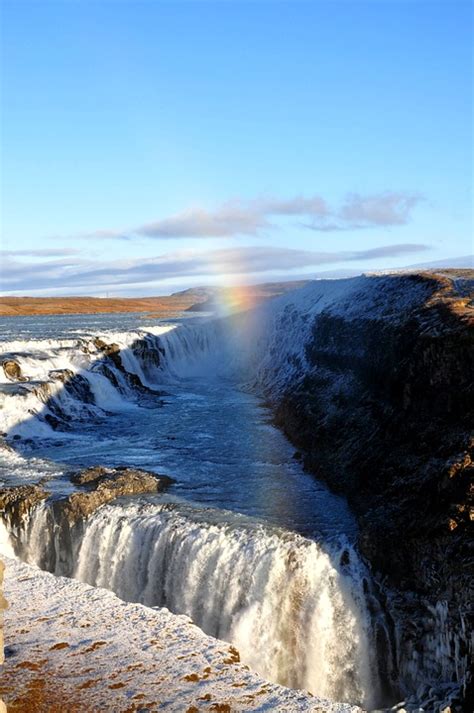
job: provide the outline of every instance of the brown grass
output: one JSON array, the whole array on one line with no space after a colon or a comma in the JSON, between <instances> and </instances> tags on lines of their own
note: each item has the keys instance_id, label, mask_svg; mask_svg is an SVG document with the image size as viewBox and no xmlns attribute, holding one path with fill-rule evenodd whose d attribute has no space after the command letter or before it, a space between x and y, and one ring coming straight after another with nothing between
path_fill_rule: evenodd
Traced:
<instances>
[{"instance_id":1,"label":"brown grass","mask_svg":"<svg viewBox=\"0 0 474 713\"><path fill-rule=\"evenodd\" d=\"M170 296L169 297L131 298L110 298L72 297L45 298L25 297L0 297L0 316L7 316L65 314L127 313L134 312L142 313L151 311L157 316L171 316L188 309L199 301L194 297L182 298Z\"/></svg>"},{"instance_id":2,"label":"brown grass","mask_svg":"<svg viewBox=\"0 0 474 713\"><path fill-rule=\"evenodd\" d=\"M42 315L55 314L85 314L108 313L148 313L156 317L172 317L197 305L205 303L212 293L197 288L166 296L135 298L100 298L83 296L71 297L0 297L0 316ZM273 283L249 286L217 289L216 293L226 304L239 309L247 309L270 297L275 296L304 285L303 281L296 282Z\"/></svg>"},{"instance_id":3,"label":"brown grass","mask_svg":"<svg viewBox=\"0 0 474 713\"><path fill-rule=\"evenodd\" d=\"M53 681L51 677L39 673L23 682L23 686L17 679L13 692L8 684L0 687L0 695L6 701L8 713L65 713L82 713L91 712L91 709L85 706L79 693L75 701L70 690L63 689L57 679Z\"/></svg>"}]
</instances>

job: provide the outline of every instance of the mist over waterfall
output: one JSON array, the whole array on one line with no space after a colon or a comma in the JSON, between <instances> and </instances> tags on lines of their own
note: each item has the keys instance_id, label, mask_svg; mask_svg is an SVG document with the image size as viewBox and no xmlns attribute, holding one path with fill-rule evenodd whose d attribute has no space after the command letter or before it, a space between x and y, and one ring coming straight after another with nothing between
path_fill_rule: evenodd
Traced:
<instances>
[{"instance_id":1,"label":"mist over waterfall","mask_svg":"<svg viewBox=\"0 0 474 713\"><path fill-rule=\"evenodd\" d=\"M368 572L349 543L343 540L326 546L277 528L272 529L236 516L226 522L220 513L170 505L155 507L148 505L108 506L101 509L79 528L72 528L46 505L35 512L25 529L19 533L16 548L21 558L61 575L71 576L95 586L110 588L126 601L137 601L149 606L165 606L175 613L186 614L208 634L232 642L240 652L242 660L267 679L335 700L352 701L371 707L379 695L373 623L366 604L370 589Z\"/></svg>"}]
</instances>

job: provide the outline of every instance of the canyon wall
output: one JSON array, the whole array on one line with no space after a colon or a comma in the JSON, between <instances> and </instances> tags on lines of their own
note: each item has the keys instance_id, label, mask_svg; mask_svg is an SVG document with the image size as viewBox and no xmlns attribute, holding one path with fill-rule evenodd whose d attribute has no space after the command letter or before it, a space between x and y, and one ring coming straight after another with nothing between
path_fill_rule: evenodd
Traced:
<instances>
[{"instance_id":1,"label":"canyon wall","mask_svg":"<svg viewBox=\"0 0 474 713\"><path fill-rule=\"evenodd\" d=\"M4 634L3 630L4 626L4 621L3 612L8 606L6 601L3 595L3 587L4 571L5 567L3 562L4 561L0 560L0 665L2 665L4 661ZM0 697L0 713L6 713L6 708L4 702Z\"/></svg>"},{"instance_id":2,"label":"canyon wall","mask_svg":"<svg viewBox=\"0 0 474 713\"><path fill-rule=\"evenodd\" d=\"M267 343L261 346L265 391L276 412L276 420L300 452L308 469L347 497L359 519L359 548L377 574L388 611L393 620L394 673L401 684L401 695L418 689L418 697L430 711L444 691L456 710L472 710L472 682L469 677L472 648L473 525L474 421L474 312L471 301L474 275L467 273L459 275L416 274L361 278L343 292L334 285L331 297L316 283L274 305L266 307ZM291 323L305 336L297 349L294 337L287 339ZM291 345L283 350L282 358L271 364L272 351L279 343Z\"/></svg>"}]
</instances>

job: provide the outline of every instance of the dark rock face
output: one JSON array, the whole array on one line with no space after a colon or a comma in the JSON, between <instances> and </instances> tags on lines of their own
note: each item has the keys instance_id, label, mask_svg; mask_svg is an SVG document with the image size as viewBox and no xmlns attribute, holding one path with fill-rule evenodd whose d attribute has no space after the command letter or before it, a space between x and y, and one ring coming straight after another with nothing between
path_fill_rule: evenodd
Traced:
<instances>
[{"instance_id":1,"label":"dark rock face","mask_svg":"<svg viewBox=\"0 0 474 713\"><path fill-rule=\"evenodd\" d=\"M135 341L131 346L131 350L135 356L140 362L144 369L150 369L153 374L153 370L159 368L164 354L164 347L156 345L156 341L152 341L149 337L145 336L143 338Z\"/></svg>"},{"instance_id":2,"label":"dark rock face","mask_svg":"<svg viewBox=\"0 0 474 713\"><path fill-rule=\"evenodd\" d=\"M97 350L103 353L105 359L98 361L95 368L105 375L120 392L126 389L134 390L138 393L152 394L161 392L145 386L138 375L126 369L121 357L121 350L119 345L115 343L108 344L98 337L94 337L93 344ZM158 367L160 363L160 352L149 344L149 340L145 339L136 340L130 348L132 352L142 363L145 368L151 366L154 368ZM121 378L124 384L119 383Z\"/></svg>"},{"instance_id":3,"label":"dark rock face","mask_svg":"<svg viewBox=\"0 0 474 713\"><path fill-rule=\"evenodd\" d=\"M108 344L98 337L95 337L93 341L94 346L100 351L104 353L107 357L120 352L120 347L115 343Z\"/></svg>"},{"instance_id":4,"label":"dark rock face","mask_svg":"<svg viewBox=\"0 0 474 713\"><path fill-rule=\"evenodd\" d=\"M120 346L115 343L108 344L98 337L94 337L93 343L97 350L103 353L105 357L108 357L117 369L121 371L126 373L121 360L120 355ZM128 374L130 376L136 376L132 375Z\"/></svg>"},{"instance_id":5,"label":"dark rock face","mask_svg":"<svg viewBox=\"0 0 474 713\"><path fill-rule=\"evenodd\" d=\"M47 498L49 494L44 489L41 485L36 484L34 485L24 485L0 489L0 511L13 528L19 526L24 517L35 507L41 502Z\"/></svg>"},{"instance_id":6,"label":"dark rock face","mask_svg":"<svg viewBox=\"0 0 474 713\"><path fill-rule=\"evenodd\" d=\"M87 404L94 404L95 400L88 380L80 374L75 373L71 378L66 378L64 382L64 390L79 402Z\"/></svg>"},{"instance_id":7,"label":"dark rock face","mask_svg":"<svg viewBox=\"0 0 474 713\"><path fill-rule=\"evenodd\" d=\"M395 623L396 654L391 676L401 678L401 694L416 690L422 680L432 686L452 683L468 699L474 570L473 516L474 512L474 316L465 282L462 296L448 277L417 275L400 277L395 289L422 289L423 299L410 304L403 313L390 316L390 294L376 315L361 314L348 318L325 310L315 317L306 355L311 368L289 388L276 405L276 420L304 456L305 466L348 498L360 521L360 549L383 580L388 609ZM463 710L459 697L457 704L453 693L454 710Z\"/></svg>"},{"instance_id":8,"label":"dark rock face","mask_svg":"<svg viewBox=\"0 0 474 713\"><path fill-rule=\"evenodd\" d=\"M69 369L56 369L49 371L48 375L51 379L55 381L59 381L65 384L74 378L74 372Z\"/></svg>"}]
</instances>

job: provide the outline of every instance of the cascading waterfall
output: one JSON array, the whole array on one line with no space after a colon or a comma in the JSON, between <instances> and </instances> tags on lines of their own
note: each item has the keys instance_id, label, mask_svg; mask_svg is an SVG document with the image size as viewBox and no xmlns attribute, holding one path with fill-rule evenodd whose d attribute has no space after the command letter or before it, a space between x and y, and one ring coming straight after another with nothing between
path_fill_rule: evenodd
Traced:
<instances>
[{"instance_id":1,"label":"cascading waterfall","mask_svg":"<svg viewBox=\"0 0 474 713\"><path fill-rule=\"evenodd\" d=\"M222 320L211 320L205 324L191 326L183 325L167 325L150 332L106 333L102 338L20 341L7 343L7 350L1 355L2 363L12 360L21 368L22 378L14 383L0 369L0 430L12 436L33 437L53 437L57 428L68 430L68 423L72 420L86 421L99 418L108 412L118 412L134 408L138 396L143 401L147 391L156 389L171 379L197 374L210 374L218 368L225 368L228 362L223 356L225 341L221 338L224 328ZM106 351L111 344L117 351Z\"/></svg>"},{"instance_id":2,"label":"cascading waterfall","mask_svg":"<svg viewBox=\"0 0 474 713\"><path fill-rule=\"evenodd\" d=\"M72 576L90 584L111 589L126 601L137 601L150 606L165 606L174 612L188 614L206 633L235 643L244 661L266 678L292 687L306 689L318 695L336 700L358 702L370 708L379 697L372 619L367 608L369 574L351 546L344 541L325 546L292 533L250 522L236 516L226 523L219 512L169 505L104 506L81 526L70 528L56 507L41 506L16 534L16 551L21 558L60 575Z\"/></svg>"},{"instance_id":3,"label":"cascading waterfall","mask_svg":"<svg viewBox=\"0 0 474 713\"><path fill-rule=\"evenodd\" d=\"M36 508L20 527L10 528L10 539L2 548L13 546L18 557L50 571L115 591L121 598L189 615L206 633L235 643L244 661L267 679L335 700L355 702L371 708L381 700L376 641L385 625L366 568L348 541L336 540L324 543L222 511L159 503L104 506L86 521L70 526L61 512L60 500ZM108 418L109 413L129 412L156 403L161 389L189 378L223 376L242 382L249 378L238 328L231 330L227 321L217 319L195 324L167 325L148 332L106 333L97 338L89 337L8 344L8 353L28 380L14 383L3 375L1 429L21 439L76 437L77 424Z\"/></svg>"},{"instance_id":4,"label":"cascading waterfall","mask_svg":"<svg viewBox=\"0 0 474 713\"><path fill-rule=\"evenodd\" d=\"M358 318L383 308L386 299L369 299L364 310L340 280L314 288L267 303L257 311L224 319L177 320L174 324L146 325L135 316L69 316L61 325L58 317L11 322L4 334L25 333L25 340L4 340L0 362L0 430L9 440L0 440L0 483L13 484L44 480L56 501L38 508L21 525L0 530L0 551L10 555L13 544L17 555L44 568L114 590L122 597L188 614L207 632L234 642L249 665L274 680L338 700L360 702L367 707L384 704L394 694L407 699L407 709L437 710L438 690L456 692L470 667L469 626L465 611L452 611L453 603L388 590L384 583L373 584L354 550L333 536L352 531L344 509L315 494L306 481L296 453L286 455L276 442L262 405L241 400L256 393L275 403L313 369L308 356L315 316L329 306L331 315ZM175 508L154 497L148 507L105 506L85 522L69 528L61 515L60 498L71 491L70 472L98 463L113 467L124 464L171 475L178 481L166 498L230 509L290 528L286 531L242 523L237 515L217 517L207 510ZM339 400L344 398L347 375L319 372ZM372 587L376 585L387 615L383 615ZM417 613L416 628L411 623L411 609ZM306 539L290 531L295 530L314 539Z\"/></svg>"},{"instance_id":5,"label":"cascading waterfall","mask_svg":"<svg viewBox=\"0 0 474 713\"><path fill-rule=\"evenodd\" d=\"M233 348L235 337L228 323L222 319L213 319L200 324L184 325L161 334L158 338L163 357L160 366L160 371L162 375L173 378L180 378L199 375L208 377L217 374L228 374L235 368L236 358L235 349Z\"/></svg>"},{"instance_id":6,"label":"cascading waterfall","mask_svg":"<svg viewBox=\"0 0 474 713\"><path fill-rule=\"evenodd\" d=\"M5 373L0 373L0 423L2 431L25 438L36 437L54 437L56 429L69 430L68 424L72 421L88 421L103 417L108 412L119 412L132 408L139 390L150 388L139 361L135 356L132 348L122 339L120 347L120 362L116 359L115 363L98 349L93 340L79 339L70 340L48 340L12 343L8 344L8 352L2 355L2 361L12 360L18 365L22 375L14 384ZM139 343L141 335L126 335L131 344ZM109 335L108 339L120 337L120 335Z\"/></svg>"}]
</instances>

